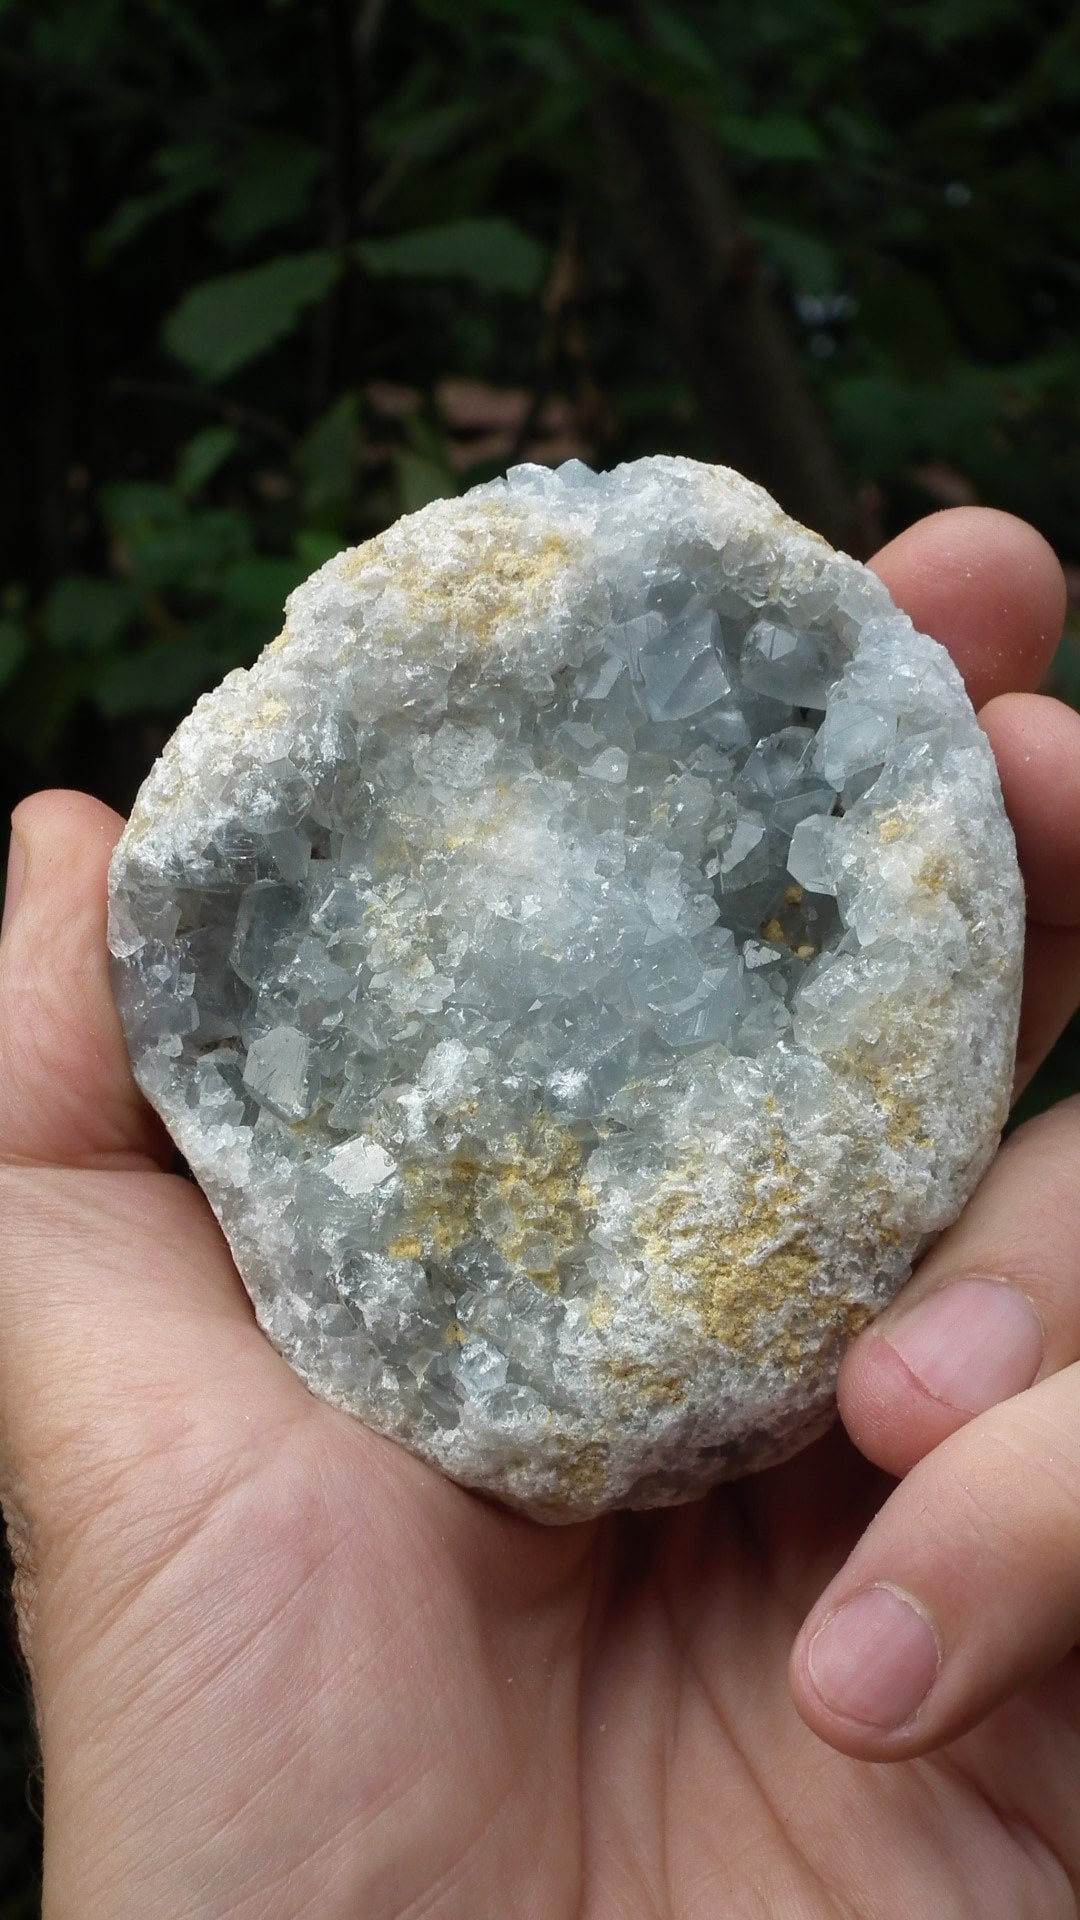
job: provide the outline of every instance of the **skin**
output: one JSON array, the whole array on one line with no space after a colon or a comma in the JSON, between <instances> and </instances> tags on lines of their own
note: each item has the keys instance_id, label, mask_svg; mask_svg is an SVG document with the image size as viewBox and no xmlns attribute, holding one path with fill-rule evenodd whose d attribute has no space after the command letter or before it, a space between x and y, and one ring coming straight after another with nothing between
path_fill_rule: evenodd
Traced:
<instances>
[{"instance_id":1,"label":"skin","mask_svg":"<svg viewBox=\"0 0 1080 1920\"><path fill-rule=\"evenodd\" d=\"M896 1305L848 1350L838 1393L843 1424L793 1462L672 1512L545 1530L469 1495L310 1395L260 1336L214 1220L196 1189L168 1172L169 1146L133 1086L108 985L104 940L106 864L121 822L88 797L48 792L17 809L9 918L0 946L0 1420L5 1508L18 1563L17 1600L44 1748L46 1920L561 1920L857 1920L927 1914L938 1920L1075 1920L1080 1903L1080 1327L1076 1242L1080 1107L1071 1101L1018 1132ZM994 743L1028 881L1032 923L1019 1079L1030 1074L1075 1006L1080 975L1080 718L1033 693L1061 630L1061 569L1035 531L1004 515L965 508L932 517L883 550L875 564L899 600L954 651ZM911 1304L959 1274L1011 1282L1035 1304L1046 1342L1036 1384L971 1418L920 1387L887 1338ZM941 1672L923 1709L891 1733L830 1710L808 1671L808 1633L850 1595L881 1584L909 1593L937 1625Z\"/></svg>"}]
</instances>

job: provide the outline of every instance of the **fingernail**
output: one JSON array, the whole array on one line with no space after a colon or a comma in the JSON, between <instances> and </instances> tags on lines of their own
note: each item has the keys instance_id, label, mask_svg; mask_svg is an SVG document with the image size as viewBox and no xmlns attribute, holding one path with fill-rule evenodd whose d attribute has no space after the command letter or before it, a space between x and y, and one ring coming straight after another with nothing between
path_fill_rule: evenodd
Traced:
<instances>
[{"instance_id":1,"label":"fingernail","mask_svg":"<svg viewBox=\"0 0 1080 1920\"><path fill-rule=\"evenodd\" d=\"M891 1587L878 1585L847 1601L823 1624L810 1644L806 1664L815 1688L825 1705L838 1715L881 1730L895 1729L909 1721L929 1694L936 1678L941 1658L938 1640L928 1621L911 1602Z\"/></svg>"},{"instance_id":2,"label":"fingernail","mask_svg":"<svg viewBox=\"0 0 1080 1920\"><path fill-rule=\"evenodd\" d=\"M1032 1385L1044 1355L1044 1331L1033 1307L1023 1295L1003 1282L974 1278L954 1281L926 1297L917 1306L880 1331L927 1392L950 1407L971 1414L980 1413Z\"/></svg>"},{"instance_id":3,"label":"fingernail","mask_svg":"<svg viewBox=\"0 0 1080 1920\"><path fill-rule=\"evenodd\" d=\"M6 873L2 916L0 916L0 939L6 929L14 912L22 885L25 866L25 855L21 843L13 832L10 839Z\"/></svg>"}]
</instances>

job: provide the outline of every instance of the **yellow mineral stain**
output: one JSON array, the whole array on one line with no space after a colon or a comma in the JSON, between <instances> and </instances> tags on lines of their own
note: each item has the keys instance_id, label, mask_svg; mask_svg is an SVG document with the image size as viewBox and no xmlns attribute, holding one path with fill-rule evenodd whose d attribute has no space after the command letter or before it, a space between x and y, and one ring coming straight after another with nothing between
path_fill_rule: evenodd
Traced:
<instances>
[{"instance_id":1,"label":"yellow mineral stain","mask_svg":"<svg viewBox=\"0 0 1080 1920\"><path fill-rule=\"evenodd\" d=\"M919 1103L910 1094L899 1090L893 1072L886 1066L866 1063L863 1069L863 1077L872 1089L879 1106L886 1117L886 1139L895 1150L910 1145L928 1151L933 1144L924 1131Z\"/></svg>"},{"instance_id":2,"label":"yellow mineral stain","mask_svg":"<svg viewBox=\"0 0 1080 1920\"><path fill-rule=\"evenodd\" d=\"M927 856L915 874L915 885L922 892L932 897L937 897L946 892L950 876L950 865L944 854L936 853Z\"/></svg>"},{"instance_id":3,"label":"yellow mineral stain","mask_svg":"<svg viewBox=\"0 0 1080 1920\"><path fill-rule=\"evenodd\" d=\"M403 838L385 842L379 846L375 858L375 868L376 874L411 872L414 850Z\"/></svg>"},{"instance_id":4,"label":"yellow mineral stain","mask_svg":"<svg viewBox=\"0 0 1080 1920\"><path fill-rule=\"evenodd\" d=\"M921 1037L922 1053L907 1039L888 1035L874 1047L847 1047L830 1060L833 1069L847 1078L862 1082L885 1118L886 1140L896 1150L913 1146L922 1151L933 1151L933 1141L926 1132L923 1108L918 1096L918 1085L927 1052L932 1050L933 1023L940 1006L930 1000L923 1009L925 1023Z\"/></svg>"},{"instance_id":5,"label":"yellow mineral stain","mask_svg":"<svg viewBox=\"0 0 1080 1920\"><path fill-rule=\"evenodd\" d=\"M873 1317L871 1309L864 1303L852 1302L845 1305L842 1311L842 1332L845 1339L853 1338L867 1326ZM898 1237L894 1232L891 1237L894 1244Z\"/></svg>"},{"instance_id":6,"label":"yellow mineral stain","mask_svg":"<svg viewBox=\"0 0 1080 1920\"><path fill-rule=\"evenodd\" d=\"M649 1362L626 1360L606 1360L600 1363L600 1371L618 1387L624 1389L619 1398L621 1411L628 1413L641 1403L652 1409L665 1404L679 1406L685 1401L687 1390L685 1381L675 1374Z\"/></svg>"},{"instance_id":7,"label":"yellow mineral stain","mask_svg":"<svg viewBox=\"0 0 1080 1920\"><path fill-rule=\"evenodd\" d=\"M288 703L276 694L268 693L250 715L232 723L229 730L242 737L249 733L262 731L287 718L290 711Z\"/></svg>"},{"instance_id":8,"label":"yellow mineral stain","mask_svg":"<svg viewBox=\"0 0 1080 1920\"><path fill-rule=\"evenodd\" d=\"M772 944L778 945L793 953L796 957L805 960L813 957L817 950L813 945L797 939L797 935L788 931L779 918L773 917L760 927L760 937ZM785 897L789 906L796 907L800 902L790 898L792 893L799 893L801 900L801 889L789 889Z\"/></svg>"},{"instance_id":9,"label":"yellow mineral stain","mask_svg":"<svg viewBox=\"0 0 1080 1920\"><path fill-rule=\"evenodd\" d=\"M538 525L534 516L508 502L461 503L452 527L442 529L447 542L434 553L421 553L394 527L346 555L342 565L343 578L357 583L375 569L384 569L388 582L404 596L406 621L410 628L449 630L485 645L526 618L543 619L550 610L556 589L580 550L568 537Z\"/></svg>"},{"instance_id":10,"label":"yellow mineral stain","mask_svg":"<svg viewBox=\"0 0 1080 1920\"><path fill-rule=\"evenodd\" d=\"M804 1187L780 1127L774 1124L756 1167L749 1172L734 1219L719 1219L703 1209L700 1188L701 1163L693 1162L670 1173L654 1199L634 1223L647 1266L653 1270L652 1295L660 1310L669 1314L695 1313L708 1337L758 1362L768 1359L797 1368L826 1341L845 1337L865 1321L865 1309L822 1289L822 1263L810 1233ZM876 1246L885 1238L874 1230L870 1236Z\"/></svg>"},{"instance_id":11,"label":"yellow mineral stain","mask_svg":"<svg viewBox=\"0 0 1080 1920\"><path fill-rule=\"evenodd\" d=\"M597 1440L577 1444L566 1435L557 1435L554 1441L557 1477L562 1491L579 1495L583 1501L595 1500L603 1491L607 1482L609 1455L607 1443Z\"/></svg>"},{"instance_id":12,"label":"yellow mineral stain","mask_svg":"<svg viewBox=\"0 0 1080 1920\"><path fill-rule=\"evenodd\" d=\"M455 831L446 834L442 842L442 851L453 853L493 837L510 824L514 817L514 809L511 805L490 808L485 816L474 812L473 817L455 822ZM501 785L494 790L503 797L507 792L506 787Z\"/></svg>"},{"instance_id":13,"label":"yellow mineral stain","mask_svg":"<svg viewBox=\"0 0 1080 1920\"><path fill-rule=\"evenodd\" d=\"M417 1234L406 1234L397 1238L388 1245L388 1251L392 1257L406 1259L421 1259L424 1250L422 1241Z\"/></svg>"},{"instance_id":14,"label":"yellow mineral stain","mask_svg":"<svg viewBox=\"0 0 1080 1920\"><path fill-rule=\"evenodd\" d=\"M464 1152L435 1162L406 1162L402 1168L406 1232L387 1249L394 1255L408 1246L406 1257L443 1258L466 1240L477 1236L496 1246L509 1266L546 1290L560 1292L559 1262L586 1234L597 1200L583 1173L582 1143L547 1115L540 1114L522 1135L507 1137L503 1154L495 1161Z\"/></svg>"},{"instance_id":15,"label":"yellow mineral stain","mask_svg":"<svg viewBox=\"0 0 1080 1920\"><path fill-rule=\"evenodd\" d=\"M776 1337L767 1326L787 1305L805 1305L820 1274L820 1258L807 1233L799 1181L780 1128L773 1126L759 1166L749 1174L736 1218L730 1222L704 1214L695 1166L670 1173L655 1198L634 1223L647 1263L654 1271L653 1291L657 1304L667 1313L694 1311L708 1335L736 1352L756 1352L772 1345Z\"/></svg>"}]
</instances>

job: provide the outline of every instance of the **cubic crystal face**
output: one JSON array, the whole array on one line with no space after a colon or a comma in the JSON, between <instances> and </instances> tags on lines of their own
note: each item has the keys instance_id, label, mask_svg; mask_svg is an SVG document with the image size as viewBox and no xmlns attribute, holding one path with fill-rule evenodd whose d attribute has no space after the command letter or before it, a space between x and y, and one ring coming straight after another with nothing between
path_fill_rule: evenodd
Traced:
<instances>
[{"instance_id":1,"label":"cubic crystal face","mask_svg":"<svg viewBox=\"0 0 1080 1920\"><path fill-rule=\"evenodd\" d=\"M660 457L603 474L529 467L421 512L326 565L290 598L285 630L250 672L233 672L183 723L145 783L113 862L110 927L117 997L139 1081L180 1145L223 1225L265 1331L314 1389L458 1478L551 1521L686 1500L723 1477L783 1458L826 1425L843 1342L895 1293L924 1243L953 1219L990 1159L1007 1108L1021 969L1023 896L992 757L951 660L898 611L877 577L786 518L762 490L728 471Z\"/></svg>"}]
</instances>

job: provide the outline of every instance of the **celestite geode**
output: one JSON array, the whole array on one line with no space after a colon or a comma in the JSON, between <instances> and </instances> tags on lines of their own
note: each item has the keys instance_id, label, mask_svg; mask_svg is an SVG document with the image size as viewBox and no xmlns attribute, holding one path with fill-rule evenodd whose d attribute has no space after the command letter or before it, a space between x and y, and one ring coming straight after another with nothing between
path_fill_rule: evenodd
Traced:
<instances>
[{"instance_id":1,"label":"celestite geode","mask_svg":"<svg viewBox=\"0 0 1080 1920\"><path fill-rule=\"evenodd\" d=\"M915 631L872 574L784 516L764 491L729 471L661 457L602 474L531 467L427 508L329 563L290 597L285 630L249 672L235 671L185 720L146 781L113 862L110 933L116 989L138 1079L181 1147L223 1225L265 1331L314 1389L462 1480L551 1521L686 1500L721 1478L785 1457L827 1424L843 1342L899 1288L924 1243L954 1218L991 1157L1007 1107L1021 965L1022 893L993 761L956 671L938 644Z\"/></svg>"}]
</instances>

